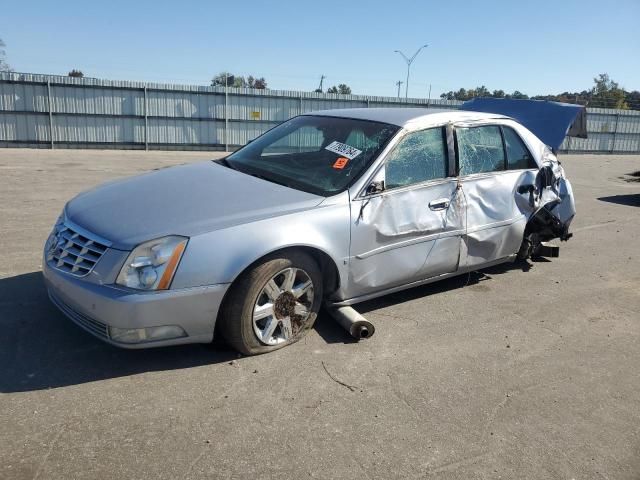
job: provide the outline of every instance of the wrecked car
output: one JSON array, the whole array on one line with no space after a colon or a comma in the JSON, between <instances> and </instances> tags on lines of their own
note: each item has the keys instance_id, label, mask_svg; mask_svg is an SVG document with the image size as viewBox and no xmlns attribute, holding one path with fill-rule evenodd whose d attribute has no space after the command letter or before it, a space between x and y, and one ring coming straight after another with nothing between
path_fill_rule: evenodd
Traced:
<instances>
[{"instance_id":1,"label":"wrecked car","mask_svg":"<svg viewBox=\"0 0 640 480\"><path fill-rule=\"evenodd\" d=\"M112 182L79 195L67 203L44 247L43 271L50 298L57 307L86 331L113 345L131 348L210 342L217 333L243 354L264 353L298 341L312 326L323 304L354 336L369 337L374 329L349 306L378 296L536 254L551 239L567 240L575 209L571 186L553 151L519 122L503 115L465 111L372 108L324 111L300 115L280 124L224 159L174 167Z\"/></svg>"}]
</instances>

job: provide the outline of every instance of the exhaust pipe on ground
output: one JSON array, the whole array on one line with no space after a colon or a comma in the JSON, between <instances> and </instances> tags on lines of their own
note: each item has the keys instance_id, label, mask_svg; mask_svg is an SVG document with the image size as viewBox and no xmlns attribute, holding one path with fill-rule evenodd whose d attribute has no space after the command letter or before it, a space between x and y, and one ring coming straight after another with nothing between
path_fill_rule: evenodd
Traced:
<instances>
[{"instance_id":1,"label":"exhaust pipe on ground","mask_svg":"<svg viewBox=\"0 0 640 480\"><path fill-rule=\"evenodd\" d=\"M351 336L359 340L371 337L375 331L374 325L367 320L354 309L349 306L345 306L341 307L328 307L327 309L331 316L344 328L349 332Z\"/></svg>"}]
</instances>

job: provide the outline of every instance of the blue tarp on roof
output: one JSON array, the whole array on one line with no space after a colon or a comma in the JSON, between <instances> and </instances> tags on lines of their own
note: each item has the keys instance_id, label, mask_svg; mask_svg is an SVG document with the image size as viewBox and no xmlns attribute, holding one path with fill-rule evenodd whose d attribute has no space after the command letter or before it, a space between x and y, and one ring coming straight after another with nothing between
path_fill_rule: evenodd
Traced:
<instances>
[{"instance_id":1,"label":"blue tarp on roof","mask_svg":"<svg viewBox=\"0 0 640 480\"><path fill-rule=\"evenodd\" d=\"M514 118L532 132L543 142L554 150L558 150L566 135L586 138L586 111L585 106L548 101L487 98L475 98L460 105L462 110L500 114Z\"/></svg>"}]
</instances>

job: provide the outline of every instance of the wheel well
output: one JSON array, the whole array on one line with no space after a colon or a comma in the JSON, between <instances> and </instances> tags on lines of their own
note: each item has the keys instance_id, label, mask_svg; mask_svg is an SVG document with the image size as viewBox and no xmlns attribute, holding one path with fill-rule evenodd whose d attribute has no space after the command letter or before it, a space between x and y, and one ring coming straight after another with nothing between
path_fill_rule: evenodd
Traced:
<instances>
[{"instance_id":1,"label":"wheel well","mask_svg":"<svg viewBox=\"0 0 640 480\"><path fill-rule=\"evenodd\" d=\"M340 285L340 279L337 267L335 263L331 257L323 251L313 247L301 246L283 248L269 253L259 258L246 267L234 280L234 284L237 279L255 266L261 263L267 259L276 258L288 252L295 251L305 253L315 260L321 270L323 279L323 289L325 296L334 292Z\"/></svg>"},{"instance_id":2,"label":"wheel well","mask_svg":"<svg viewBox=\"0 0 640 480\"><path fill-rule=\"evenodd\" d=\"M297 247L296 250L306 253L314 259L321 269L323 280L323 291L325 297L337 290L340 285L340 279L337 267L334 261L329 255L322 251L312 247Z\"/></svg>"},{"instance_id":3,"label":"wheel well","mask_svg":"<svg viewBox=\"0 0 640 480\"><path fill-rule=\"evenodd\" d=\"M316 261L322 273L323 283L323 291L325 297L337 290L340 285L340 279L337 267L332 258L324 252L314 247L298 246L296 247L289 247L277 250L263 256L256 260L246 267L243 271L238 274L225 294L218 313L218 317L222 309L222 305L226 302L228 295L236 281L243 275L258 264L270 258L276 258L289 251L293 251L304 252ZM214 337L217 336L218 326L218 322L216 318L215 332Z\"/></svg>"}]
</instances>

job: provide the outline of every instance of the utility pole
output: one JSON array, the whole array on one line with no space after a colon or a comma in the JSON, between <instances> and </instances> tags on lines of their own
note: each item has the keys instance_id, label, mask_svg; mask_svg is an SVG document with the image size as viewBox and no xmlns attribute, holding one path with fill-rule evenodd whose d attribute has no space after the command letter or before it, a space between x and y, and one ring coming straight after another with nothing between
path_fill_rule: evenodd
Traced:
<instances>
[{"instance_id":1,"label":"utility pole","mask_svg":"<svg viewBox=\"0 0 640 480\"><path fill-rule=\"evenodd\" d=\"M407 63L407 73L405 89L405 98L408 98L408 88L409 84L410 68L412 63L415 59L422 49L428 47L428 44L425 44L418 49L412 57L407 57L402 51L396 50L393 52L400 54Z\"/></svg>"},{"instance_id":2,"label":"utility pole","mask_svg":"<svg viewBox=\"0 0 640 480\"><path fill-rule=\"evenodd\" d=\"M400 91L401 85L405 82L403 82L399 80L394 84L397 85L398 88L397 93L397 97L400 98Z\"/></svg>"},{"instance_id":3,"label":"utility pole","mask_svg":"<svg viewBox=\"0 0 640 480\"><path fill-rule=\"evenodd\" d=\"M427 108L429 108L430 103L431 91L431 87L432 87L430 83L429 85L428 100L427 104Z\"/></svg>"}]
</instances>

